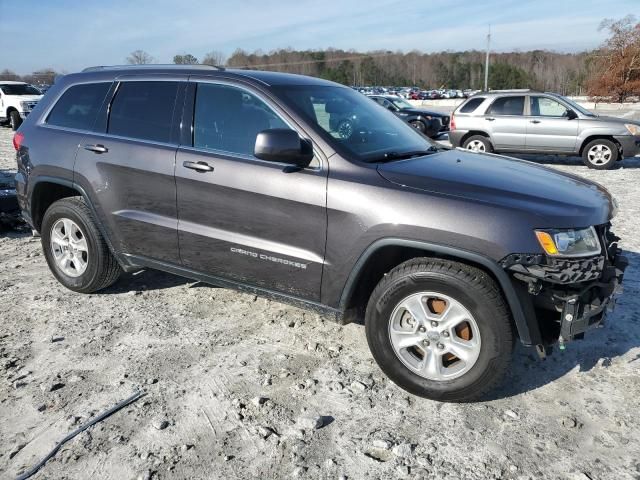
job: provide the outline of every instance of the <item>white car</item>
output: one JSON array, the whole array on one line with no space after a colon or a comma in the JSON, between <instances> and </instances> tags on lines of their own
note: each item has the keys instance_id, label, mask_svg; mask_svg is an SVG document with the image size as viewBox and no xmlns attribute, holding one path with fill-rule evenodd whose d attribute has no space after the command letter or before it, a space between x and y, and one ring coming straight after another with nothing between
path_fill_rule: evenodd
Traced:
<instances>
[{"instance_id":1,"label":"white car","mask_svg":"<svg viewBox=\"0 0 640 480\"><path fill-rule=\"evenodd\" d=\"M32 85L23 82L9 81L0 81L0 122L4 123L8 122L14 131L16 130L42 97L42 92Z\"/></svg>"}]
</instances>

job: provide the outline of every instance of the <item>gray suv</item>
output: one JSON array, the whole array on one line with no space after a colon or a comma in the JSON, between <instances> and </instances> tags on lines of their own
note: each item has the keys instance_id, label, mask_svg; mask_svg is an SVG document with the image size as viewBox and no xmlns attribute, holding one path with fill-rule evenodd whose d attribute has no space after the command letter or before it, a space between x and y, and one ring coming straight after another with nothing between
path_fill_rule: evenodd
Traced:
<instances>
[{"instance_id":1,"label":"gray suv","mask_svg":"<svg viewBox=\"0 0 640 480\"><path fill-rule=\"evenodd\" d=\"M109 288L122 273L151 268L300 305L340 322L363 321L370 350L381 368L396 384L417 395L445 401L467 401L479 398L495 387L508 369L516 340L545 356L553 345L582 337L587 330L602 323L621 281L627 263L609 226L616 212L616 202L604 188L587 180L519 160L439 147L393 114L352 89L327 81L297 75L207 67L156 66L100 67L62 77L35 108L14 136L18 167L17 194L24 218L40 233L45 258L53 275L68 289L86 294ZM336 118L357 118L349 134L336 130Z\"/></svg>"},{"instance_id":2,"label":"gray suv","mask_svg":"<svg viewBox=\"0 0 640 480\"><path fill-rule=\"evenodd\" d=\"M616 161L637 155L640 151L640 123L620 118L597 116L566 97L551 93L522 91L498 91L478 94L470 98L455 110L451 121L449 138L453 146L481 152L499 152L576 155L581 156L588 167L596 169L608 169L613 167Z\"/></svg>"}]
</instances>

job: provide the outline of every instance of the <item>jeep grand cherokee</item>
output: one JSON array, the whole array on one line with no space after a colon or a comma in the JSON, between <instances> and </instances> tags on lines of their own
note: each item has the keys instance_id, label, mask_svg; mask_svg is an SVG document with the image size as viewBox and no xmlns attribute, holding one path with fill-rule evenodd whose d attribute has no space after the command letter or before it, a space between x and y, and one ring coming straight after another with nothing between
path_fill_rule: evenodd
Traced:
<instances>
[{"instance_id":1,"label":"jeep grand cherokee","mask_svg":"<svg viewBox=\"0 0 640 480\"><path fill-rule=\"evenodd\" d=\"M24 217L41 236L45 258L54 276L68 289L88 294L111 286L122 272L155 268L205 282L252 292L309 307L343 323L364 318L367 341L379 366L397 385L419 396L448 401L470 401L494 388L508 368L515 339L544 355L551 344L581 337L588 329L602 322L627 265L609 225L617 206L607 190L588 180L516 159L439 147L387 110L349 88L324 80L287 74L190 66L98 67L61 78L35 108L14 137L18 165L17 192ZM333 118L348 115L358 120L349 134L333 130Z\"/></svg>"}]
</instances>

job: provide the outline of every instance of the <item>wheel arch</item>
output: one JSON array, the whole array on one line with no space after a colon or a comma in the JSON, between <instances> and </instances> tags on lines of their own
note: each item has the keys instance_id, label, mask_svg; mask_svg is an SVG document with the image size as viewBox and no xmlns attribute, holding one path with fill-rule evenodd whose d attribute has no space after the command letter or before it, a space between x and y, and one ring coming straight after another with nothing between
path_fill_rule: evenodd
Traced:
<instances>
[{"instance_id":1,"label":"wheel arch","mask_svg":"<svg viewBox=\"0 0 640 480\"><path fill-rule=\"evenodd\" d=\"M594 134L585 138L582 142L580 146L578 154L582 156L585 148L588 144L594 140L607 140L613 142L617 146L619 155L618 159L622 159L622 146L615 137L611 135L598 134Z\"/></svg>"},{"instance_id":2,"label":"wheel arch","mask_svg":"<svg viewBox=\"0 0 640 480\"><path fill-rule=\"evenodd\" d=\"M371 293L384 274L404 261L421 256L427 256L447 259L460 262L481 269L491 276L500 288L506 300L521 342L528 346L542 343L539 327L526 292L519 290L509 276L494 260L477 253L449 246L399 238L385 238L372 243L359 258L350 273L342 292L339 305L341 310L348 312L346 316L351 317L361 314Z\"/></svg>"},{"instance_id":3,"label":"wheel arch","mask_svg":"<svg viewBox=\"0 0 640 480\"><path fill-rule=\"evenodd\" d=\"M465 134L460 140L460 144L461 148L463 146L465 141L471 137L477 135L479 135L487 138L487 139L493 147L494 146L490 136L487 132L479 130L471 130Z\"/></svg>"},{"instance_id":4,"label":"wheel arch","mask_svg":"<svg viewBox=\"0 0 640 480\"><path fill-rule=\"evenodd\" d=\"M47 209L56 201L66 198L77 196L82 197L92 214L96 220L96 224L108 247L122 268L126 271L130 271L133 269L129 262L125 261L122 256L114 247L109 233L103 223L99 221L100 217L86 191L78 184L66 179L55 177L44 176L38 178L34 183L32 190L29 196L29 212L33 226L39 233L42 224L42 220Z\"/></svg>"}]
</instances>

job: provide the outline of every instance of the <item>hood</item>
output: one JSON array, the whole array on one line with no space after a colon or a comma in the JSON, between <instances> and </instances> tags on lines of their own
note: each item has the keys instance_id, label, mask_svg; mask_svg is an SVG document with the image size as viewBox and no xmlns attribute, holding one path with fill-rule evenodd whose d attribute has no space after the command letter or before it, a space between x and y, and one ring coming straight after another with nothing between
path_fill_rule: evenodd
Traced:
<instances>
[{"instance_id":1,"label":"hood","mask_svg":"<svg viewBox=\"0 0 640 480\"><path fill-rule=\"evenodd\" d=\"M562 228L583 227L607 223L614 209L612 197L605 188L596 183L574 175L564 173L526 161L497 155L476 153L455 149L401 161L379 164L378 173L388 181L401 186L441 195L453 196L495 205L504 208L519 210L536 217L533 221L536 227L547 228Z\"/></svg>"},{"instance_id":2,"label":"hood","mask_svg":"<svg viewBox=\"0 0 640 480\"><path fill-rule=\"evenodd\" d=\"M37 102L41 99L43 95L16 95L15 98L17 98L19 102L20 101L26 101L33 102L33 101Z\"/></svg>"},{"instance_id":3,"label":"hood","mask_svg":"<svg viewBox=\"0 0 640 480\"><path fill-rule=\"evenodd\" d=\"M437 117L447 116L447 115L441 112L437 112L423 109L419 108L405 108L400 110L401 112L406 113L412 113L412 114L428 116Z\"/></svg>"}]
</instances>

